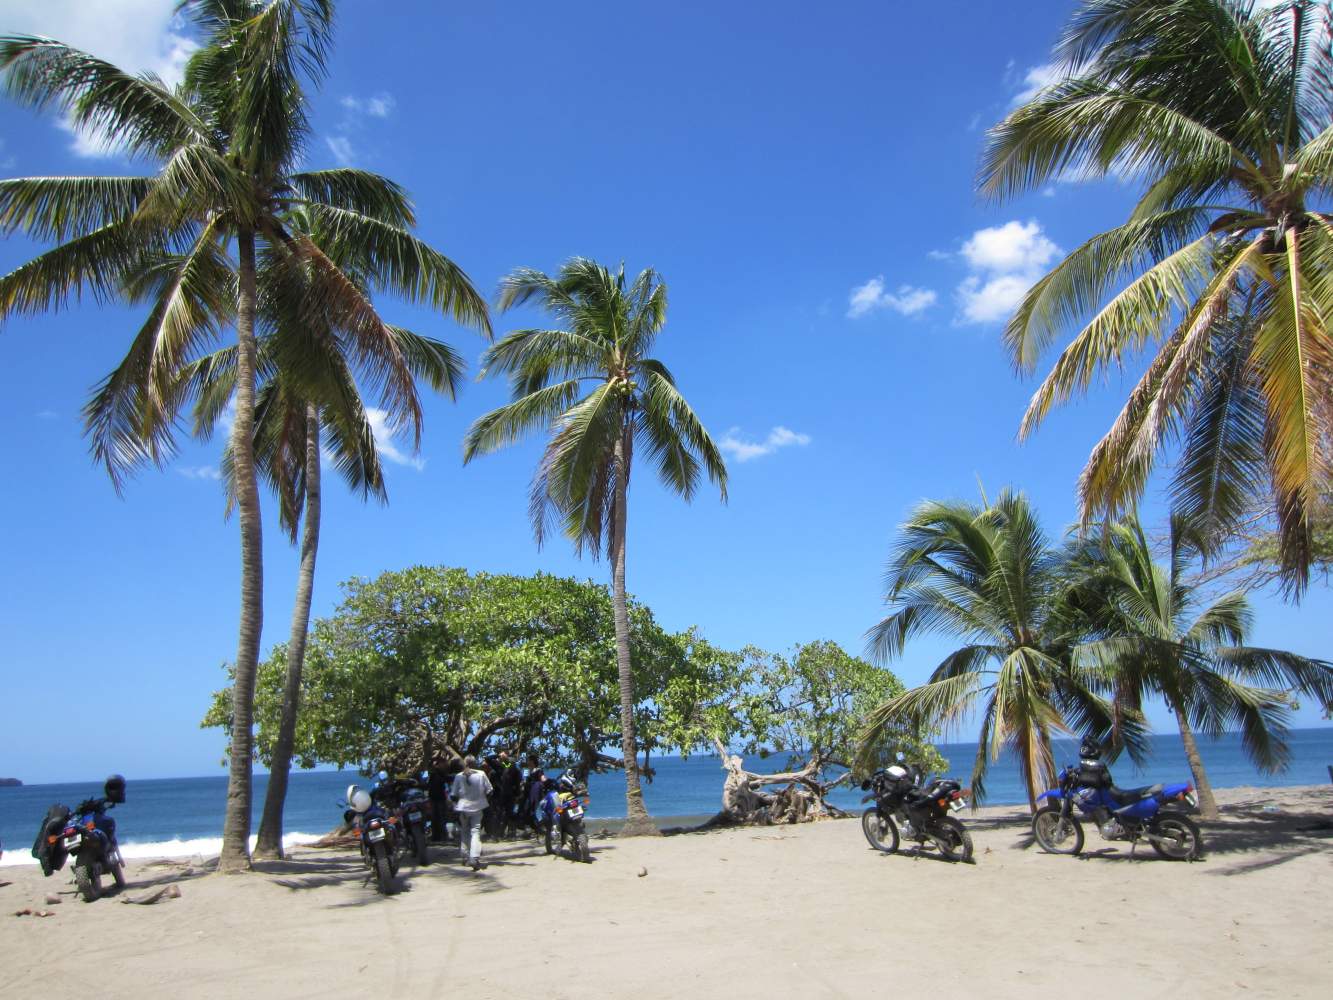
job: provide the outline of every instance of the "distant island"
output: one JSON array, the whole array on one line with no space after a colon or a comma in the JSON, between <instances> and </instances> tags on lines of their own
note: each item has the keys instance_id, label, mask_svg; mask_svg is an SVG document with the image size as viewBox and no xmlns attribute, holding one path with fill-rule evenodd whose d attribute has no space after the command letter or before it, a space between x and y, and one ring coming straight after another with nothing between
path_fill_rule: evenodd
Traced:
<instances>
[{"instance_id":1,"label":"distant island","mask_svg":"<svg viewBox=\"0 0 1333 1000\"><path fill-rule=\"evenodd\" d=\"M20 787L24 784L20 779L14 778L0 778L0 787Z\"/></svg>"}]
</instances>

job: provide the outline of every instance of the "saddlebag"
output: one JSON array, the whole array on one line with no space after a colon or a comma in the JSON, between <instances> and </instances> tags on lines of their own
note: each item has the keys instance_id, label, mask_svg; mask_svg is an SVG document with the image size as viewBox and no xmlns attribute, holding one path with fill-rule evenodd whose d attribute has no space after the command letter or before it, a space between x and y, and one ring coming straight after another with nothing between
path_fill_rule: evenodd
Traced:
<instances>
[{"instance_id":1,"label":"saddlebag","mask_svg":"<svg viewBox=\"0 0 1333 1000\"><path fill-rule=\"evenodd\" d=\"M66 853L61 842L60 837L71 816L69 808L60 804L52 804L43 820L31 853L39 862L44 876L49 876L63 867L66 859ZM54 843L50 841L52 837L56 838Z\"/></svg>"}]
</instances>

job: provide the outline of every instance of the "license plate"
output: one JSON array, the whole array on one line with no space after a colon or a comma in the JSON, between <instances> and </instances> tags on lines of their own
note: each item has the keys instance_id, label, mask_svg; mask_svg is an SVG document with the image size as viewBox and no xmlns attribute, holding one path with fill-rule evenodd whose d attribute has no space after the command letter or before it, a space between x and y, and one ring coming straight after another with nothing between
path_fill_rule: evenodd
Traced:
<instances>
[{"instance_id":1,"label":"license plate","mask_svg":"<svg viewBox=\"0 0 1333 1000\"><path fill-rule=\"evenodd\" d=\"M572 807L568 809L568 814L573 820L583 816L584 810L580 807Z\"/></svg>"},{"instance_id":2,"label":"license plate","mask_svg":"<svg viewBox=\"0 0 1333 1000\"><path fill-rule=\"evenodd\" d=\"M408 814L409 821L414 822L419 822L423 816L418 812L412 812Z\"/></svg>"},{"instance_id":3,"label":"license plate","mask_svg":"<svg viewBox=\"0 0 1333 1000\"><path fill-rule=\"evenodd\" d=\"M964 803L962 799L950 800L949 809L954 812L961 812L964 807Z\"/></svg>"},{"instance_id":4,"label":"license plate","mask_svg":"<svg viewBox=\"0 0 1333 1000\"><path fill-rule=\"evenodd\" d=\"M385 833L383 829L371 829L367 835L369 840L374 841L383 840L385 836Z\"/></svg>"},{"instance_id":5,"label":"license plate","mask_svg":"<svg viewBox=\"0 0 1333 1000\"><path fill-rule=\"evenodd\" d=\"M75 848L79 845L80 838L77 836L73 836L63 839L63 848L67 851L73 850Z\"/></svg>"}]
</instances>

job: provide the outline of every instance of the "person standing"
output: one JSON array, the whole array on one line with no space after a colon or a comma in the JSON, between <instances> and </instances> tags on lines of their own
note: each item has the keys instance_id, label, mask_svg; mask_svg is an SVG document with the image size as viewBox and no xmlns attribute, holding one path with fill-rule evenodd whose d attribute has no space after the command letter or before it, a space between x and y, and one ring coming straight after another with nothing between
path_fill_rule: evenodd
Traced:
<instances>
[{"instance_id":1,"label":"person standing","mask_svg":"<svg viewBox=\"0 0 1333 1000\"><path fill-rule=\"evenodd\" d=\"M475 757L469 755L465 758L462 772L455 776L452 789L452 796L460 821L460 848L467 844L467 862L476 871L481 868L481 820L494 788L485 772L477 769Z\"/></svg>"}]
</instances>

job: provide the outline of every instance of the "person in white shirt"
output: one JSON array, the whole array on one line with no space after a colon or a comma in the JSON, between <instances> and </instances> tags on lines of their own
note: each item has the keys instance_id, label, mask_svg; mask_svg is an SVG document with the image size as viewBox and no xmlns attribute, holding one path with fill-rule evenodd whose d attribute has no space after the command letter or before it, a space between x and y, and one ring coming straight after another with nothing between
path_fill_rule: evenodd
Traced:
<instances>
[{"instance_id":1,"label":"person in white shirt","mask_svg":"<svg viewBox=\"0 0 1333 1000\"><path fill-rule=\"evenodd\" d=\"M454 777L451 793L460 819L460 845L467 843L467 862L476 871L482 867L481 857L481 819L494 788L484 772L477 769L475 757L469 755L465 758L463 771Z\"/></svg>"}]
</instances>

